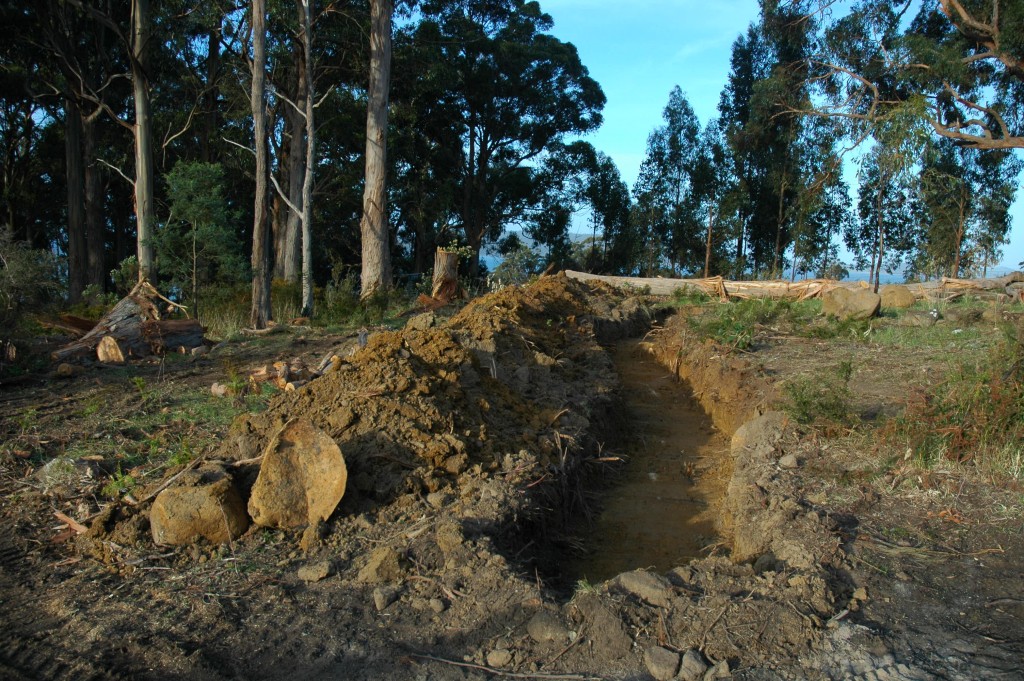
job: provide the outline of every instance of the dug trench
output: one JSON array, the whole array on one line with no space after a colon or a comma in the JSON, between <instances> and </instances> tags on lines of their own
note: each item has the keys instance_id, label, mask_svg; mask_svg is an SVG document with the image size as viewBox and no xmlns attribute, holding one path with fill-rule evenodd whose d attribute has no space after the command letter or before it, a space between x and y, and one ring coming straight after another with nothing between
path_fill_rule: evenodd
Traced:
<instances>
[{"instance_id":1,"label":"dug trench","mask_svg":"<svg viewBox=\"0 0 1024 681\"><path fill-rule=\"evenodd\" d=\"M803 498L791 462L799 437L783 415L773 410L773 385L750 363L679 332L680 315L656 326L646 300L597 286L549 276L526 288L511 288L477 299L447 321L430 314L412 318L403 331L374 333L360 350L299 391L279 394L264 412L243 417L187 471L167 471L177 485L230 485L255 517L267 517L267 509L251 506L263 456L283 442L295 422L324 435L345 455L346 493L327 521L283 527L255 525L217 546L201 539L174 546L154 545L148 503L108 505L80 537L64 543L49 542L48 514L83 491L14 486L5 490L0 579L5 620L0 648L0 679L483 679L498 676L573 679L699 678L778 679L825 678L928 679L931 671L895 656L879 632L847 616L860 602L844 553L846 520ZM687 529L686 511L643 508L660 527L700 541L662 556L633 556L633 564L580 563L581 556L611 554L607 544L583 539L585 530L607 537L600 517L620 515L608 497L628 473L624 442L655 431L635 422L641 405L660 402L675 409L681 401L665 373L636 377L647 354L681 381L713 420L696 429L729 441L724 457L689 462L659 454L655 475L678 469L688 498L720 489L720 499L698 499L700 530ZM617 346L622 381L607 347L641 336L645 342ZM642 512L630 524L644 526Z\"/></svg>"}]
</instances>

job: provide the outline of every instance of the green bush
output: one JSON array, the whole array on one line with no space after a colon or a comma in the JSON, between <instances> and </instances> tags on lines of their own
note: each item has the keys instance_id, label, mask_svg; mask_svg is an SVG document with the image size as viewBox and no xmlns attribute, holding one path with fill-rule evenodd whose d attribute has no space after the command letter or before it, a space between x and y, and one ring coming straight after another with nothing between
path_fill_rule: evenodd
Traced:
<instances>
[{"instance_id":1,"label":"green bush","mask_svg":"<svg viewBox=\"0 0 1024 681\"><path fill-rule=\"evenodd\" d=\"M59 260L49 251L30 248L27 243L15 241L9 230L0 230L0 339L12 332L20 322L23 311L27 309L36 309L60 300L61 290Z\"/></svg>"}]
</instances>

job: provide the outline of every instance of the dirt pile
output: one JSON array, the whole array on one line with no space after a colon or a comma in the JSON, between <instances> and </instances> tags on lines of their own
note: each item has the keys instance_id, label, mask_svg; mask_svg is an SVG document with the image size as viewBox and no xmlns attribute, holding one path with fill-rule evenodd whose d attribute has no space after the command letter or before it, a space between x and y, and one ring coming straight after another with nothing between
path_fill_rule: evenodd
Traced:
<instances>
[{"instance_id":1,"label":"dirt pile","mask_svg":"<svg viewBox=\"0 0 1024 681\"><path fill-rule=\"evenodd\" d=\"M349 470L348 510L366 503L389 503L402 494L447 494L457 499L470 480L514 470L542 475L547 467L567 467L614 408L615 375L609 359L598 344L595 330L622 334L622 328L646 322L645 307L632 302L623 309L604 303L606 315L595 314L590 302L597 297L587 285L554 276L526 289L510 288L477 300L443 324L431 314L412 319L404 330L371 334L365 347L336 366L335 370L297 391L282 393L264 413L246 416L233 426L218 458L244 461L258 457L287 421L299 418L322 430L340 446Z\"/></svg>"}]
</instances>

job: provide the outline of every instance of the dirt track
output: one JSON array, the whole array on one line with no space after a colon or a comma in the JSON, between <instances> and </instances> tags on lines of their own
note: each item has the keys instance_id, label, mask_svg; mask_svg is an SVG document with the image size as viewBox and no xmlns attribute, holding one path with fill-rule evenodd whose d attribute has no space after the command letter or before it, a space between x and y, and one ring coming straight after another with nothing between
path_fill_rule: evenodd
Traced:
<instances>
[{"instance_id":1,"label":"dirt track","mask_svg":"<svg viewBox=\"0 0 1024 681\"><path fill-rule=\"evenodd\" d=\"M996 492L986 487L960 505L963 522L954 528L938 514L949 498L940 494L879 494L869 485L836 488L839 473L858 470L870 454L824 444L768 411L774 397L770 351L756 364L694 340L676 319L648 337L650 349L668 369L686 379L726 436L752 420L732 441L732 463L714 555L662 572L633 572L601 584L574 588L564 558L580 545L580 518L600 510L599 497L621 464L605 460L636 433L622 416L626 397L604 343L643 333L653 319L642 301L560 278L549 278L526 290L510 289L475 301L450 320L417 317L402 331L378 333L337 371L294 393L281 393L267 410L236 422L210 458L247 459L260 451L275 428L298 414L310 419L339 442L350 470L349 491L322 532L300 548L303 533L254 528L230 546L171 549L152 545L145 508L111 507L77 540L55 544L51 508L69 510L96 496L97 480L82 480L69 488L40 490L19 461L7 461L3 483L0 582L4 638L0 643L0 679L145 679L484 679L502 671L537 678L644 679L660 653L669 666L687 649L741 679L924 679L1023 678L1024 612L1012 584L1020 584L1020 515L987 524L981 514ZM917 542L896 545L880 527L920 527ZM256 475L252 466L237 476L243 492ZM797 456L797 469L779 465L786 453ZM312 567L329 575L318 582L307 578Z\"/></svg>"}]
</instances>

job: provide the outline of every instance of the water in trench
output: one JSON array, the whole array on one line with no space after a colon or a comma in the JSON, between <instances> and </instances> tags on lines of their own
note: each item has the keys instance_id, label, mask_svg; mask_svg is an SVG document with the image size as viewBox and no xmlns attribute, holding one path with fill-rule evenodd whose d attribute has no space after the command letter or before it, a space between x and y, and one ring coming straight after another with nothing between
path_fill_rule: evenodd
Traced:
<instances>
[{"instance_id":1,"label":"water in trench","mask_svg":"<svg viewBox=\"0 0 1024 681\"><path fill-rule=\"evenodd\" d=\"M687 563L691 558L708 556L708 548L720 542L720 507L731 473L728 436L714 428L709 416L701 408L688 385L682 383L646 351L641 341L620 342L612 349L614 362L622 382L628 429L616 453L627 457L627 463L604 493L599 514L583 539L585 554L568 565L571 578L596 583L637 568L648 568L660 573Z\"/></svg>"}]
</instances>

